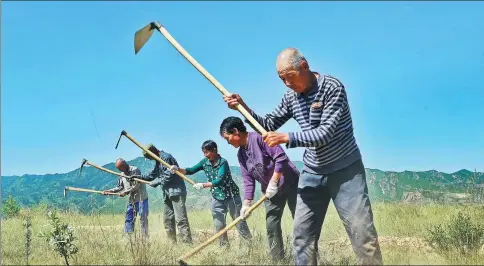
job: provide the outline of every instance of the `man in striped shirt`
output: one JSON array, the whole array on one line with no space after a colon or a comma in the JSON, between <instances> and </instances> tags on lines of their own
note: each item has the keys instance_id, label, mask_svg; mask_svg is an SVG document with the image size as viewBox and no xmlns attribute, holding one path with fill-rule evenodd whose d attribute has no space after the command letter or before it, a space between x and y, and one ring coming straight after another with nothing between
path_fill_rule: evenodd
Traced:
<instances>
[{"instance_id":1,"label":"man in striped shirt","mask_svg":"<svg viewBox=\"0 0 484 266\"><path fill-rule=\"evenodd\" d=\"M302 54L295 48L287 48L278 55L276 64L278 75L288 88L277 108L272 112L264 116L259 116L245 104L239 95L235 94L224 97L230 109L235 109L237 104L244 106L249 112L268 132L262 136L269 147L285 143L287 148L305 147L303 162L304 166L298 184L299 189L294 224L294 261L296 265L317 265L318 242L329 202L333 200L336 209L345 227L357 257L357 264L382 264L382 257L373 220L373 214L367 188L365 171L360 152L353 133L351 114L344 85L336 78L311 71L308 63ZM295 118L303 132L274 133L291 118Z\"/></svg>"}]
</instances>

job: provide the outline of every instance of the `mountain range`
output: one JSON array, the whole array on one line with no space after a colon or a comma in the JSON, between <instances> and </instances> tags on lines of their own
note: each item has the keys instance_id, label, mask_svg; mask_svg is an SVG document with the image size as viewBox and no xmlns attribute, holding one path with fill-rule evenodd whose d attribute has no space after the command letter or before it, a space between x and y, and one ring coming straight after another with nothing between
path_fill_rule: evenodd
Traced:
<instances>
[{"instance_id":1,"label":"mountain range","mask_svg":"<svg viewBox=\"0 0 484 266\"><path fill-rule=\"evenodd\" d=\"M95 212L111 212L118 213L124 211L127 201L127 197L123 198L116 196L106 196L91 193L71 191L64 198L64 187L68 186L98 190L103 190L116 186L118 177L86 165L79 176L79 169L64 173L39 175L7 176L2 176L1 190L3 203L11 194L22 207L32 207L40 204L44 204L62 209L84 213ZM454 173L444 173L433 170L429 171L406 171L400 172L386 171L366 168L366 172L370 198L374 202L382 201L391 202L420 203L436 202L441 203L484 203L484 173L461 170ZM209 208L211 197L209 190L196 191L187 183L188 194L187 199L187 205L189 209L202 209ZM147 186L150 202L150 210L161 210L163 203L163 196L160 188L152 188ZM138 167L143 174L150 172L155 162L139 157L127 162L131 165ZM240 168L232 165L230 169L234 180L243 192ZM205 174L201 171L190 177L195 181L206 182ZM102 166L108 169L118 172L113 162ZM262 194L258 185L256 191L256 198L260 198ZM301 161L295 161L296 166L301 170L303 165Z\"/></svg>"}]
</instances>

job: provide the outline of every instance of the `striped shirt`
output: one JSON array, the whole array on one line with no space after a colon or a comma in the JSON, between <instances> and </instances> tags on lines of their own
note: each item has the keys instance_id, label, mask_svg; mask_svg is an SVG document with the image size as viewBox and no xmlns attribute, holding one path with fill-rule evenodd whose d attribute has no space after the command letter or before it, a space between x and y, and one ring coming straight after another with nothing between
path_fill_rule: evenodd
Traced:
<instances>
[{"instance_id":1,"label":"striped shirt","mask_svg":"<svg viewBox=\"0 0 484 266\"><path fill-rule=\"evenodd\" d=\"M280 103L273 112L262 117L251 111L252 116L268 131L276 131L291 118L295 119L302 129L302 132L289 132L289 143L285 144L287 148L306 147L303 158L304 170L314 174L328 174L346 167L362 157L353 133L352 119L344 85L337 79L328 75L319 75L316 85L308 92L304 94L297 93L291 89L287 90Z\"/></svg>"}]
</instances>

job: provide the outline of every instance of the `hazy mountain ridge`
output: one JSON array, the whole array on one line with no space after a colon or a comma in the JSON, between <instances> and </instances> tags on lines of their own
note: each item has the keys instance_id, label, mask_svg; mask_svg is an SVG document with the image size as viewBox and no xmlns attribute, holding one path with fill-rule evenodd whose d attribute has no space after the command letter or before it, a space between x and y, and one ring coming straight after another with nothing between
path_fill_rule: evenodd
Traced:
<instances>
[{"instance_id":1,"label":"hazy mountain ridge","mask_svg":"<svg viewBox=\"0 0 484 266\"><path fill-rule=\"evenodd\" d=\"M102 190L116 186L117 177L86 165L83 170L81 176L78 176L79 169L64 173L40 175L2 176L2 200L4 201L11 194L22 206L31 206L43 203L61 208L77 209L83 212L95 210L118 212L124 210L126 203L126 198L115 197L81 192L69 192L67 199L62 195L65 186ZM482 194L484 190L484 172L473 172L463 169L453 173L444 173L434 170L417 172L411 171L396 172L392 171L384 171L377 169L366 169L370 197L374 201L434 202L484 202ZM190 208L208 208L211 198L209 190L196 191L187 182L188 196L187 203ZM148 187L150 202L150 209L156 210L162 207L162 196L161 189ZM137 166L143 174L149 173L153 168L155 162L139 157L128 162L131 165ZM236 166L230 166L234 181L238 184L242 192L242 181L240 168ZM207 180L203 171L189 177L196 181L203 182ZM113 162L102 166L108 169L118 172ZM296 160L295 165L301 170L303 163ZM256 196L258 199L261 195L259 185L256 189Z\"/></svg>"}]
</instances>

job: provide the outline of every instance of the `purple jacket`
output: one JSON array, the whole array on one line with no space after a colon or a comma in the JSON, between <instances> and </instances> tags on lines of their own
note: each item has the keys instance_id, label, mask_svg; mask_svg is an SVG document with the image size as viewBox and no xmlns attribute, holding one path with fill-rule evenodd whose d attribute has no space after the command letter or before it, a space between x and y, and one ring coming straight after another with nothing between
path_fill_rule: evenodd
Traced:
<instances>
[{"instance_id":1,"label":"purple jacket","mask_svg":"<svg viewBox=\"0 0 484 266\"><path fill-rule=\"evenodd\" d=\"M279 182L279 189L278 194L283 194L286 187L295 183L296 187L299 177L299 172L295 165L288 157L282 148L278 145L271 148L264 142L261 135L255 132L248 132L248 144L247 148L240 147L237 154L243 179L244 187L244 199L253 200L256 180L261 184L262 193L265 193L267 186L273 175L274 171L283 172Z\"/></svg>"}]
</instances>

